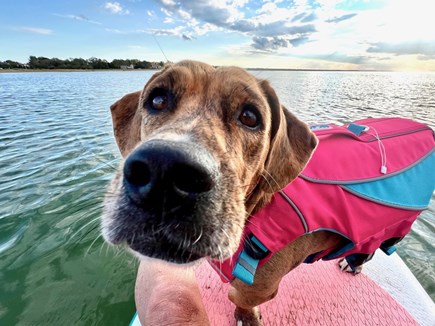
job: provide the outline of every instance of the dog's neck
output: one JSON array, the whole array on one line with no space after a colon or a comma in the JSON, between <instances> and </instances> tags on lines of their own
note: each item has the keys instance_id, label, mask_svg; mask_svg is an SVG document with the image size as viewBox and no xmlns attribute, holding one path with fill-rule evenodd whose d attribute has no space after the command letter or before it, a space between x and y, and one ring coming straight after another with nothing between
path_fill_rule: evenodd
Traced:
<instances>
[{"instance_id":1,"label":"dog's neck","mask_svg":"<svg viewBox=\"0 0 435 326\"><path fill-rule=\"evenodd\" d=\"M271 200L273 195L273 193L267 193L262 190L261 190L259 185L257 185L247 198L245 203L245 207L247 214L247 216L251 216L258 212L261 208L265 207Z\"/></svg>"}]
</instances>

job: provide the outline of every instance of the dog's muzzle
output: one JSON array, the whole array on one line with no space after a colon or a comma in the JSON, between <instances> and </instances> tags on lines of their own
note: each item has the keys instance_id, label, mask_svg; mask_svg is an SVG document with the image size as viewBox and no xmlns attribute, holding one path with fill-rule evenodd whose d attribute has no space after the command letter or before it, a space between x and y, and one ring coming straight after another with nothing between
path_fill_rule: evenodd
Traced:
<instances>
[{"instance_id":1,"label":"dog's muzzle","mask_svg":"<svg viewBox=\"0 0 435 326\"><path fill-rule=\"evenodd\" d=\"M133 250L142 255L180 263L188 262L209 255L211 235L214 231L213 223L214 213L213 207L219 187L220 176L218 163L206 149L197 144L185 141L151 140L142 144L131 153L124 163L121 193L114 212L107 214L112 216L106 226L106 239L115 244L124 242Z\"/></svg>"}]
</instances>

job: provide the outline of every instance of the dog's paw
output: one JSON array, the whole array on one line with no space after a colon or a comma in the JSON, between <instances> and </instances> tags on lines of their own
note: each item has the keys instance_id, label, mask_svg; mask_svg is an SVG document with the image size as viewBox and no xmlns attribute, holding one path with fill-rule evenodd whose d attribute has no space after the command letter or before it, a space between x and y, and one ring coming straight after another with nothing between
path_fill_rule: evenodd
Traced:
<instances>
[{"instance_id":1,"label":"dog's paw","mask_svg":"<svg viewBox=\"0 0 435 326\"><path fill-rule=\"evenodd\" d=\"M257 306L251 310L247 310L236 307L234 314L237 324L235 325L240 326L262 326L262 319L261 314Z\"/></svg>"},{"instance_id":2,"label":"dog's paw","mask_svg":"<svg viewBox=\"0 0 435 326\"><path fill-rule=\"evenodd\" d=\"M341 259L340 259L338 263L339 266L342 271L355 274L355 275L361 273L362 269L362 266L357 266L354 271L351 266L350 266L345 258Z\"/></svg>"}]
</instances>

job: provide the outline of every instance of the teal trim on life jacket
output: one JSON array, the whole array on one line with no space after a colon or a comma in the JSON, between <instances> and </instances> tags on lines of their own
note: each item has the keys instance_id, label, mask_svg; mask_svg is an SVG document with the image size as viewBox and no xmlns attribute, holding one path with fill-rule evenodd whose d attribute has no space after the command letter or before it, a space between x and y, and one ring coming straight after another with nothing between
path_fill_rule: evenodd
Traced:
<instances>
[{"instance_id":1,"label":"teal trim on life jacket","mask_svg":"<svg viewBox=\"0 0 435 326\"><path fill-rule=\"evenodd\" d=\"M427 208L432 194L434 190L435 178L435 150L432 153L409 169L401 173L379 180L367 182L343 185L343 188L358 196L389 206L400 208L421 210Z\"/></svg>"}]
</instances>

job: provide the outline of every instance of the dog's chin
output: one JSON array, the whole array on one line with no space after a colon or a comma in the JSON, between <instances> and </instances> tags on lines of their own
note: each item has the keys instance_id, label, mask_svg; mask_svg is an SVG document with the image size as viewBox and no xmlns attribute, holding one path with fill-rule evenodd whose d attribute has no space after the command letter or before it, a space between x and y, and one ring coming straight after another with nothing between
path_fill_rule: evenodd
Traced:
<instances>
[{"instance_id":1,"label":"dog's chin","mask_svg":"<svg viewBox=\"0 0 435 326\"><path fill-rule=\"evenodd\" d=\"M195 262L202 258L203 258L207 255L200 254L193 251L189 248L183 248L181 244L172 243L166 240L160 239L157 243L154 238L154 240L151 244L151 242L143 241L139 240L127 241L127 245L134 254L142 260L146 257L147 258L152 258L162 260L170 263L181 264L187 264Z\"/></svg>"}]
</instances>

